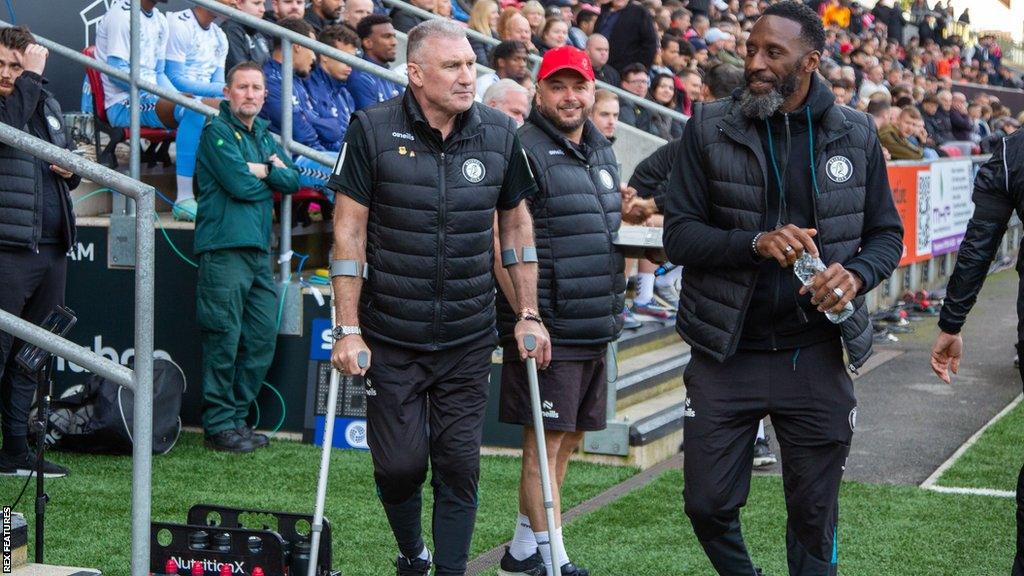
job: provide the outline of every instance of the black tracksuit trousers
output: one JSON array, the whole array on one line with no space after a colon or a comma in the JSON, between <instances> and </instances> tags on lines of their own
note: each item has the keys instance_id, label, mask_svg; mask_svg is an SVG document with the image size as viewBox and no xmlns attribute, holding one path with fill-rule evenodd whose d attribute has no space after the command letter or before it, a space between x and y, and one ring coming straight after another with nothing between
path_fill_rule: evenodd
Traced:
<instances>
[{"instance_id":1,"label":"black tracksuit trousers","mask_svg":"<svg viewBox=\"0 0 1024 576\"><path fill-rule=\"evenodd\" d=\"M845 368L839 339L797 349L769 352L740 351L722 364L696 350L684 374L687 395L684 423L684 507L698 538L715 569L722 576L753 576L756 571L742 537L739 518L749 493L754 445L759 419L770 415L780 445L787 513L787 553L790 576L831 576L837 573L837 542L838 494L856 420L856 404L852 382Z\"/></svg>"},{"instance_id":2,"label":"black tracksuit trousers","mask_svg":"<svg viewBox=\"0 0 1024 576\"><path fill-rule=\"evenodd\" d=\"M67 263L66 249L60 244L40 244L37 252L27 249L0 249L0 309L38 325L42 323L55 307L64 303ZM0 420L5 448L9 452L17 453L22 451L27 434L29 412L38 384L38 374L26 374L15 360L24 343L5 332L0 331Z\"/></svg>"},{"instance_id":3,"label":"black tracksuit trousers","mask_svg":"<svg viewBox=\"0 0 1024 576\"><path fill-rule=\"evenodd\" d=\"M478 485L480 470L480 453L492 354L496 344L495 337L486 337L454 349L436 352L423 352L395 346L367 338L373 357L367 377L367 431L378 492L401 553L408 558L415 558L423 548L421 529L421 488L426 478L429 461L434 499L432 522L435 572L437 576L460 576L465 573L478 504Z\"/></svg>"},{"instance_id":4,"label":"black tracksuit trousers","mask_svg":"<svg viewBox=\"0 0 1024 576\"><path fill-rule=\"evenodd\" d=\"M1016 542L1016 552L1012 572L1012 576L1024 576L1024 467L1022 467L1018 477L1016 496L1017 507L1016 514L1017 531ZM1018 363L1019 370L1023 383L1024 381L1024 342L1017 342L1018 359L1022 362Z\"/></svg>"}]
</instances>

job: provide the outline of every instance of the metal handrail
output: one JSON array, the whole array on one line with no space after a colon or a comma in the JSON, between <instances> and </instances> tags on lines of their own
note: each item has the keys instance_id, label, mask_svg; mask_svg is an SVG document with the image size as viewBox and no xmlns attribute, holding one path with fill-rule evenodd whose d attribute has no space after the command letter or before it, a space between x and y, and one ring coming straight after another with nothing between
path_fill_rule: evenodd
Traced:
<instances>
[{"instance_id":1,"label":"metal handrail","mask_svg":"<svg viewBox=\"0 0 1024 576\"><path fill-rule=\"evenodd\" d=\"M687 115L638 96L620 88L599 80L595 82L597 87L612 92L621 98L657 114L664 115L677 120L685 122L689 119ZM400 10L405 11L426 19L446 19L446 18L412 5L402 0L381 0L386 4ZM466 33L470 37L493 46L499 45L501 41L471 29L467 28ZM536 55L528 54L529 61L535 65L540 63L541 58ZM212 0L201 0L206 3Z\"/></svg>"},{"instance_id":2,"label":"metal handrail","mask_svg":"<svg viewBox=\"0 0 1024 576\"><path fill-rule=\"evenodd\" d=\"M133 456L131 554L131 576L145 576L149 573L152 461L153 370L154 276L155 265L154 244L155 189L150 186L5 124L0 123L0 142L57 165L134 199L136 206L136 252L134 309L134 370L115 363L64 338L55 335L33 324L6 312L0 312L0 329L56 355L67 359L134 391L133 423Z\"/></svg>"}]
</instances>

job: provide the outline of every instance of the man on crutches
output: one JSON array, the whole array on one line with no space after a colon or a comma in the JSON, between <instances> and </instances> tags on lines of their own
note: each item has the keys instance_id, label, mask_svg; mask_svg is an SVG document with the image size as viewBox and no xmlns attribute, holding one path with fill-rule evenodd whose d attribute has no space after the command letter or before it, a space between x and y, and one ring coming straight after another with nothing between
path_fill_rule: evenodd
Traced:
<instances>
[{"instance_id":1,"label":"man on crutches","mask_svg":"<svg viewBox=\"0 0 1024 576\"><path fill-rule=\"evenodd\" d=\"M516 288L502 277L507 271L513 274L522 265L511 255L502 254L496 270L503 294L498 297L499 331L505 349L499 414L501 421L525 426L519 510L514 537L500 564L502 576L557 574L564 576L586 576L589 571L575 566L566 555L560 524L560 493L569 458L581 441L584 431L602 430L606 424L606 347L620 335L625 287L623 255L611 243L621 221L620 178L611 144L588 119L595 98L594 73L587 53L568 46L546 52L539 71L534 107L519 135L540 191L528 202L534 221L536 252L529 254L539 265L538 293L540 318L530 318L549 327L552 345L552 364L539 374L541 425L535 424L527 369L515 348L512 302L519 300ZM546 469L550 480L554 522L547 521L539 472ZM546 467L542 462L539 446L546 448Z\"/></svg>"},{"instance_id":2,"label":"man on crutches","mask_svg":"<svg viewBox=\"0 0 1024 576\"><path fill-rule=\"evenodd\" d=\"M492 242L495 210L501 244L521 263L510 270L516 295L515 354L526 359L525 336L532 335L538 344L530 354L544 368L550 357L548 334L537 317L537 271L531 216L522 200L537 192L511 118L475 102L475 56L463 29L447 21L432 19L409 31L407 55L409 86L405 95L355 113L329 185L337 194L331 272L338 316L331 363L346 374L366 374L368 436L378 493L399 548L397 576L428 575L433 565L438 576L464 575L476 515L480 452L492 353L496 344ZM434 494L433 555L425 548L421 532L421 489L430 462ZM358 367L358 354L370 352L368 367Z\"/></svg>"}]
</instances>

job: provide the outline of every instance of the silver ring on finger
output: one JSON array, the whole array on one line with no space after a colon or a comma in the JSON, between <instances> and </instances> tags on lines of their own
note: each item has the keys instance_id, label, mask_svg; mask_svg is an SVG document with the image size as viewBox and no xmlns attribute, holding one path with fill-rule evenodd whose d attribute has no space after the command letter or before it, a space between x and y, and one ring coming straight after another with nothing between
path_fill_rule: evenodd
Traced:
<instances>
[{"instance_id":1,"label":"silver ring on finger","mask_svg":"<svg viewBox=\"0 0 1024 576\"><path fill-rule=\"evenodd\" d=\"M844 297L845 293L841 288L837 287L833 288L833 292L837 297L837 298L841 300Z\"/></svg>"},{"instance_id":2,"label":"silver ring on finger","mask_svg":"<svg viewBox=\"0 0 1024 576\"><path fill-rule=\"evenodd\" d=\"M793 252L793 248L791 245L787 245L784 250L784 252L788 254L789 253Z\"/></svg>"}]
</instances>

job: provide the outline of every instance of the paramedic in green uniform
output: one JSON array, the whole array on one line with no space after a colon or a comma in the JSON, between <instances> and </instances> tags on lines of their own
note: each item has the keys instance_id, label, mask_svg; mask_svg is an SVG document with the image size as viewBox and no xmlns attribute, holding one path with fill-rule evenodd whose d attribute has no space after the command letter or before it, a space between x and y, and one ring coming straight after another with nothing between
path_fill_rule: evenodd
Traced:
<instances>
[{"instance_id":1,"label":"paramedic in green uniform","mask_svg":"<svg viewBox=\"0 0 1024 576\"><path fill-rule=\"evenodd\" d=\"M198 257L197 315L202 337L203 360L202 369L204 404L203 425L208 448L231 452L249 452L269 442L266 436L254 432L244 421L275 355L277 295L272 274L270 255L273 191L289 194L297 190L300 178L289 158L272 137L266 121L257 117L267 95L264 76L259 66L248 61L237 65L228 73L219 115L208 122L202 132L197 157L198 203L194 250Z\"/></svg>"}]
</instances>

